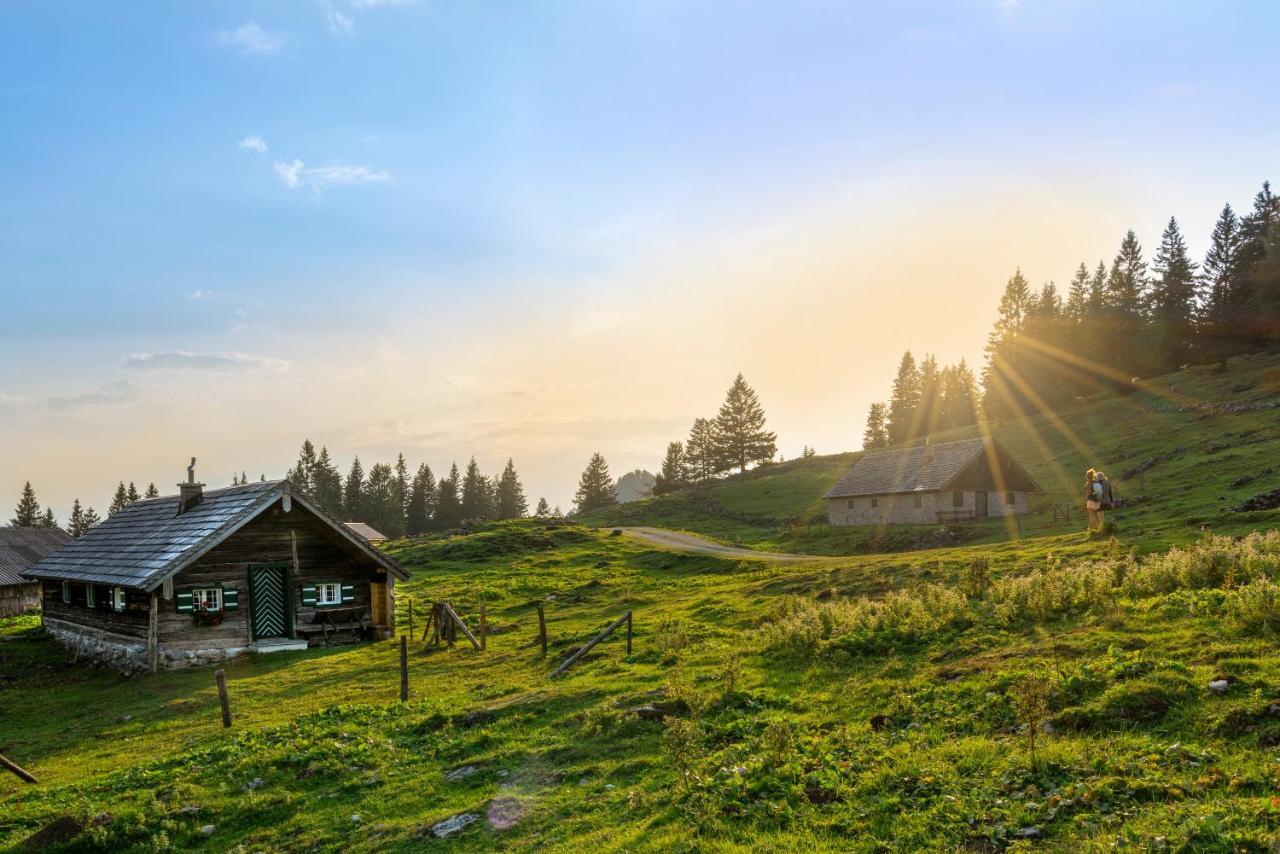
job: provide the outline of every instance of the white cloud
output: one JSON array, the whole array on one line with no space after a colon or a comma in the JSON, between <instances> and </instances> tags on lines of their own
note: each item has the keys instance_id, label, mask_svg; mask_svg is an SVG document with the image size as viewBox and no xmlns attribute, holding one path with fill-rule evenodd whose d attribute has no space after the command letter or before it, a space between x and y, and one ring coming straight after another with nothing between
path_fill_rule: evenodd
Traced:
<instances>
[{"instance_id":1,"label":"white cloud","mask_svg":"<svg viewBox=\"0 0 1280 854\"><path fill-rule=\"evenodd\" d=\"M242 139L238 144L238 148L243 151L248 151L257 153L264 156L268 150L268 146L264 139L258 135L250 135Z\"/></svg>"},{"instance_id":2,"label":"white cloud","mask_svg":"<svg viewBox=\"0 0 1280 854\"><path fill-rule=\"evenodd\" d=\"M255 356L239 352L200 354L184 351L173 351L157 353L133 353L124 362L126 368L153 370L191 370L234 371L244 370L280 373L289 370L289 364L283 360L267 357Z\"/></svg>"},{"instance_id":3,"label":"white cloud","mask_svg":"<svg viewBox=\"0 0 1280 854\"><path fill-rule=\"evenodd\" d=\"M133 384L128 381L118 381L98 389L69 396L52 396L48 398L48 404L51 409L64 410L87 406L108 405L128 402L134 400L137 396L137 392Z\"/></svg>"},{"instance_id":4,"label":"white cloud","mask_svg":"<svg viewBox=\"0 0 1280 854\"><path fill-rule=\"evenodd\" d=\"M386 170L376 170L364 165L333 165L318 167L307 167L304 161L297 159L290 161L277 161L274 165L274 169L282 182L291 189L307 185L317 190L325 186L348 185L356 185L387 182L390 176Z\"/></svg>"},{"instance_id":5,"label":"white cloud","mask_svg":"<svg viewBox=\"0 0 1280 854\"><path fill-rule=\"evenodd\" d=\"M198 289L188 293L187 298L194 300L204 300L221 298L224 294L219 291L208 289Z\"/></svg>"},{"instance_id":6,"label":"white cloud","mask_svg":"<svg viewBox=\"0 0 1280 854\"><path fill-rule=\"evenodd\" d=\"M217 41L224 46L236 49L245 54L270 55L276 52L282 46L284 39L283 35L266 31L252 20L233 30L222 31L217 34Z\"/></svg>"},{"instance_id":7,"label":"white cloud","mask_svg":"<svg viewBox=\"0 0 1280 854\"><path fill-rule=\"evenodd\" d=\"M350 33L354 27L354 22L350 17L344 14L328 0L323 0L322 7L329 30L333 33Z\"/></svg>"}]
</instances>

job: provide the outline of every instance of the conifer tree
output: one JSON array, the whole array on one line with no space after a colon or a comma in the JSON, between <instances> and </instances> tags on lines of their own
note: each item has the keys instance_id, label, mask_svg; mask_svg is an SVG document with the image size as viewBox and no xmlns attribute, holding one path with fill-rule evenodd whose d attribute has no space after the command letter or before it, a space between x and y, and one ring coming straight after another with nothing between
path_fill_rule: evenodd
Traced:
<instances>
[{"instance_id":1,"label":"conifer tree","mask_svg":"<svg viewBox=\"0 0 1280 854\"><path fill-rule=\"evenodd\" d=\"M239 485L247 485L248 482L247 477L247 472L242 470L239 480Z\"/></svg>"},{"instance_id":2,"label":"conifer tree","mask_svg":"<svg viewBox=\"0 0 1280 854\"><path fill-rule=\"evenodd\" d=\"M1192 260L1175 218L1171 218L1162 236L1161 243L1153 259L1153 270L1158 274L1151 287L1151 311L1159 366L1167 370L1174 370L1186 363L1192 352L1198 291L1198 265Z\"/></svg>"},{"instance_id":3,"label":"conifer tree","mask_svg":"<svg viewBox=\"0 0 1280 854\"><path fill-rule=\"evenodd\" d=\"M74 538L78 538L87 530L85 526L85 515L79 499L75 497L68 520L67 532Z\"/></svg>"},{"instance_id":4,"label":"conifer tree","mask_svg":"<svg viewBox=\"0 0 1280 854\"><path fill-rule=\"evenodd\" d=\"M548 503L545 497L540 497L538 501L533 515L538 518L547 518L552 514Z\"/></svg>"},{"instance_id":5,"label":"conifer tree","mask_svg":"<svg viewBox=\"0 0 1280 854\"><path fill-rule=\"evenodd\" d=\"M600 511L616 505L617 501L615 489L604 456L595 451L581 477L575 496L575 507L578 514L586 514Z\"/></svg>"},{"instance_id":6,"label":"conifer tree","mask_svg":"<svg viewBox=\"0 0 1280 854\"><path fill-rule=\"evenodd\" d=\"M931 354L927 354L919 364L918 377L920 396L918 423L916 435L921 436L936 432L938 428L941 387L941 375L936 358Z\"/></svg>"},{"instance_id":7,"label":"conifer tree","mask_svg":"<svg viewBox=\"0 0 1280 854\"><path fill-rule=\"evenodd\" d=\"M141 496L132 480L128 485L127 494L127 499L129 504L137 502L141 497Z\"/></svg>"},{"instance_id":8,"label":"conifer tree","mask_svg":"<svg viewBox=\"0 0 1280 854\"><path fill-rule=\"evenodd\" d=\"M365 484L365 475L358 456L355 456L344 486L343 495L344 510L346 517L346 521L365 521L364 516L365 511L363 491Z\"/></svg>"},{"instance_id":9,"label":"conifer tree","mask_svg":"<svg viewBox=\"0 0 1280 854\"><path fill-rule=\"evenodd\" d=\"M315 497L315 472L317 461L316 452L310 439L304 439L297 463L286 475L287 479L309 497Z\"/></svg>"},{"instance_id":10,"label":"conifer tree","mask_svg":"<svg viewBox=\"0 0 1280 854\"><path fill-rule=\"evenodd\" d=\"M473 456L469 461L462 479L461 490L461 512L464 520L479 520L489 516L488 497L487 491L488 485Z\"/></svg>"},{"instance_id":11,"label":"conifer tree","mask_svg":"<svg viewBox=\"0 0 1280 854\"><path fill-rule=\"evenodd\" d=\"M1207 357L1223 362L1234 352L1238 345L1232 331L1242 326L1247 307L1240 291L1241 240L1240 221L1229 203L1224 206L1213 228L1210 247L1206 255L1202 275L1206 288L1204 309L1201 318L1201 333Z\"/></svg>"},{"instance_id":12,"label":"conifer tree","mask_svg":"<svg viewBox=\"0 0 1280 854\"><path fill-rule=\"evenodd\" d=\"M148 499L152 499L160 497L159 491L154 482L150 482L144 494L144 498Z\"/></svg>"},{"instance_id":13,"label":"conifer tree","mask_svg":"<svg viewBox=\"0 0 1280 854\"><path fill-rule=\"evenodd\" d=\"M718 441L714 422L705 418L697 418L692 425L688 439L684 446L688 480L693 483L706 483L715 477L723 470L721 459L718 455Z\"/></svg>"},{"instance_id":14,"label":"conifer tree","mask_svg":"<svg viewBox=\"0 0 1280 854\"><path fill-rule=\"evenodd\" d=\"M411 482L406 461L403 454L399 452L394 470L393 489L399 506L402 519L401 527L404 528L403 517L407 510L407 506L411 492Z\"/></svg>"},{"instance_id":15,"label":"conifer tree","mask_svg":"<svg viewBox=\"0 0 1280 854\"><path fill-rule=\"evenodd\" d=\"M870 405L864 433L862 446L864 450L875 450L882 449L888 446L889 440L886 424L886 407L884 403L876 402Z\"/></svg>"},{"instance_id":16,"label":"conifer tree","mask_svg":"<svg viewBox=\"0 0 1280 854\"><path fill-rule=\"evenodd\" d=\"M1245 321L1237 332L1243 337L1246 344L1254 347L1280 340L1280 197L1273 193L1269 182L1265 182L1255 197L1252 211L1241 220L1241 243L1238 255L1238 298Z\"/></svg>"},{"instance_id":17,"label":"conifer tree","mask_svg":"<svg viewBox=\"0 0 1280 854\"><path fill-rule=\"evenodd\" d=\"M1124 376L1142 371L1149 366L1149 345L1146 334L1146 308L1148 301L1148 288L1147 265L1142 255L1142 248L1133 230L1129 229L1115 258L1107 281L1106 296L1111 335L1108 352L1110 366Z\"/></svg>"},{"instance_id":18,"label":"conifer tree","mask_svg":"<svg viewBox=\"0 0 1280 854\"><path fill-rule=\"evenodd\" d=\"M462 509L459 495L460 477L457 465L453 462L447 477L440 480L437 487L438 491L437 507L435 515L435 529L440 530L446 530L457 527L462 519Z\"/></svg>"},{"instance_id":19,"label":"conifer tree","mask_svg":"<svg viewBox=\"0 0 1280 854\"><path fill-rule=\"evenodd\" d=\"M1089 294L1090 275L1085 264L1081 262L1070 284L1067 300L1064 305L1064 311L1066 315L1072 322L1074 327L1078 326L1086 317Z\"/></svg>"},{"instance_id":20,"label":"conifer tree","mask_svg":"<svg viewBox=\"0 0 1280 854\"><path fill-rule=\"evenodd\" d=\"M109 508L108 515L113 516L129 505L128 492L122 480L118 485Z\"/></svg>"},{"instance_id":21,"label":"conifer tree","mask_svg":"<svg viewBox=\"0 0 1280 854\"><path fill-rule=\"evenodd\" d=\"M684 445L680 441L669 442L659 473L656 476L653 494L658 495L669 493L682 488L686 483L687 478Z\"/></svg>"},{"instance_id":22,"label":"conifer tree","mask_svg":"<svg viewBox=\"0 0 1280 854\"><path fill-rule=\"evenodd\" d=\"M528 514L528 504L523 489L513 464L513 460L509 458L508 462L497 482L496 516L500 519L511 519L522 518Z\"/></svg>"},{"instance_id":23,"label":"conifer tree","mask_svg":"<svg viewBox=\"0 0 1280 854\"><path fill-rule=\"evenodd\" d=\"M918 433L921 399L920 378L914 357L908 350L903 354L893 385L887 413L886 423L890 444L896 444L914 438Z\"/></svg>"},{"instance_id":24,"label":"conifer tree","mask_svg":"<svg viewBox=\"0 0 1280 854\"><path fill-rule=\"evenodd\" d=\"M990 417L1004 418L1019 415L1026 410L1023 376L1027 368L1027 359L1020 341L1033 301L1028 283L1019 268L1006 284L997 313L997 318L985 349L987 360L983 373L983 409Z\"/></svg>"},{"instance_id":25,"label":"conifer tree","mask_svg":"<svg viewBox=\"0 0 1280 854\"><path fill-rule=\"evenodd\" d=\"M40 506L30 482L24 484L19 501L15 508L15 516L10 520L10 524L16 527L35 527L39 525L41 520Z\"/></svg>"},{"instance_id":26,"label":"conifer tree","mask_svg":"<svg viewBox=\"0 0 1280 854\"><path fill-rule=\"evenodd\" d=\"M951 429L967 426L975 423L977 419L977 404L976 381L973 373L963 358L956 366L948 368L944 377L941 421L944 429Z\"/></svg>"},{"instance_id":27,"label":"conifer tree","mask_svg":"<svg viewBox=\"0 0 1280 854\"><path fill-rule=\"evenodd\" d=\"M765 429L765 413L754 390L746 383L743 374L739 372L728 391L715 422L717 457L725 462L725 470L735 466L744 473L750 465L770 462L776 454L776 434Z\"/></svg>"},{"instance_id":28,"label":"conifer tree","mask_svg":"<svg viewBox=\"0 0 1280 854\"><path fill-rule=\"evenodd\" d=\"M47 508L41 517L38 526L45 528L53 528L57 527L57 522L55 517L51 508Z\"/></svg>"},{"instance_id":29,"label":"conifer tree","mask_svg":"<svg viewBox=\"0 0 1280 854\"><path fill-rule=\"evenodd\" d=\"M429 466L423 462L419 467L412 481L409 502L406 514L406 528L409 536L420 536L431 529L432 517L437 499L435 478Z\"/></svg>"},{"instance_id":30,"label":"conifer tree","mask_svg":"<svg viewBox=\"0 0 1280 854\"><path fill-rule=\"evenodd\" d=\"M362 490L362 504L363 520L380 532L391 538L398 538L404 536L404 519L402 506L399 502L396 494L395 473L390 465L383 463L376 463L370 468L367 479Z\"/></svg>"},{"instance_id":31,"label":"conifer tree","mask_svg":"<svg viewBox=\"0 0 1280 854\"><path fill-rule=\"evenodd\" d=\"M327 447L322 446L311 474L313 497L322 507L337 516L343 515L344 511L342 476L330 457Z\"/></svg>"},{"instance_id":32,"label":"conifer tree","mask_svg":"<svg viewBox=\"0 0 1280 854\"><path fill-rule=\"evenodd\" d=\"M91 506L84 511L83 531L86 532L101 523L101 518L94 508Z\"/></svg>"}]
</instances>

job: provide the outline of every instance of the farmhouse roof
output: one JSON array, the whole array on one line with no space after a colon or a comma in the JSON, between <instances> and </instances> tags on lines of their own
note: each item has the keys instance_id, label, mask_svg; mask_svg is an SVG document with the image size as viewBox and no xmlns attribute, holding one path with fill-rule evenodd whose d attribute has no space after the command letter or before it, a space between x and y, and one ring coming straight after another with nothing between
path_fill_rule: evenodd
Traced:
<instances>
[{"instance_id":1,"label":"farmhouse roof","mask_svg":"<svg viewBox=\"0 0 1280 854\"><path fill-rule=\"evenodd\" d=\"M0 527L0 586L26 584L29 580L22 578L21 573L59 549L71 539L68 533L57 527Z\"/></svg>"},{"instance_id":2,"label":"farmhouse roof","mask_svg":"<svg viewBox=\"0 0 1280 854\"><path fill-rule=\"evenodd\" d=\"M867 453L852 465L849 471L824 496L829 499L861 496L940 491L949 488L959 477L985 458L998 462L1003 477L1014 487L1026 491L1039 491L1038 487L1022 467L1013 460L993 438L976 438L966 440Z\"/></svg>"},{"instance_id":3,"label":"farmhouse roof","mask_svg":"<svg viewBox=\"0 0 1280 854\"><path fill-rule=\"evenodd\" d=\"M387 537L366 523L362 522L346 522L345 525L351 530L357 534L372 542L377 541L385 541Z\"/></svg>"},{"instance_id":4,"label":"farmhouse roof","mask_svg":"<svg viewBox=\"0 0 1280 854\"><path fill-rule=\"evenodd\" d=\"M167 578L183 570L286 496L292 504L305 508L354 548L400 579L409 577L396 563L303 494L287 480L259 482L204 492L199 503L179 514L179 495L134 502L24 572L27 577L65 580L155 590Z\"/></svg>"}]
</instances>

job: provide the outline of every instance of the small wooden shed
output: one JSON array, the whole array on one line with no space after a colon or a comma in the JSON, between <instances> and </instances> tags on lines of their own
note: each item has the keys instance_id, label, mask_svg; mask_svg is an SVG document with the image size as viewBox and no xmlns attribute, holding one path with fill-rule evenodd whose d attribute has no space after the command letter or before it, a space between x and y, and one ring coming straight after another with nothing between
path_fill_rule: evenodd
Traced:
<instances>
[{"instance_id":1,"label":"small wooden shed","mask_svg":"<svg viewBox=\"0 0 1280 854\"><path fill-rule=\"evenodd\" d=\"M15 527L0 527L0 617L17 615L38 609L40 605L40 584L21 576L23 572L60 548L71 539L69 534L57 527Z\"/></svg>"},{"instance_id":2,"label":"small wooden shed","mask_svg":"<svg viewBox=\"0 0 1280 854\"><path fill-rule=\"evenodd\" d=\"M259 482L205 492L190 472L178 495L135 502L24 573L41 583L45 629L84 659L91 659L125 671L179 667L212 662L248 652L269 652L337 641L391 637L395 632L394 583L409 576L394 560L357 535L286 480Z\"/></svg>"}]
</instances>

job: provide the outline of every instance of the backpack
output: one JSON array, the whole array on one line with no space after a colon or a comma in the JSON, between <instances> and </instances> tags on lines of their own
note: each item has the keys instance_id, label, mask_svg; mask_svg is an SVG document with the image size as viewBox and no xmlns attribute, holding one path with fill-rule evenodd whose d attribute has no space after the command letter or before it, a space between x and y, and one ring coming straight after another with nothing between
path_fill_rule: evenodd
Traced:
<instances>
[{"instance_id":1,"label":"backpack","mask_svg":"<svg viewBox=\"0 0 1280 854\"><path fill-rule=\"evenodd\" d=\"M1113 498L1111 486L1109 479L1104 478L1099 481L1102 485L1101 508L1105 510L1109 510L1113 508Z\"/></svg>"}]
</instances>

